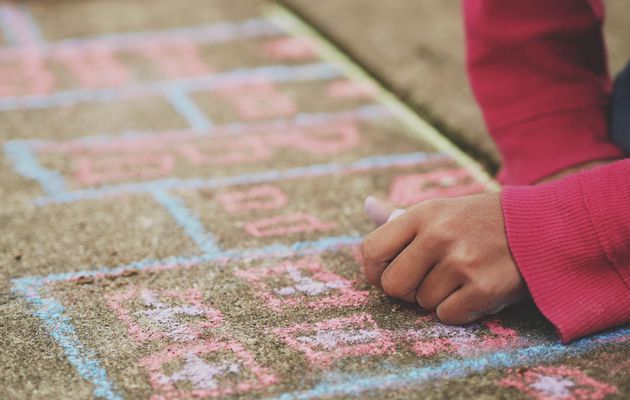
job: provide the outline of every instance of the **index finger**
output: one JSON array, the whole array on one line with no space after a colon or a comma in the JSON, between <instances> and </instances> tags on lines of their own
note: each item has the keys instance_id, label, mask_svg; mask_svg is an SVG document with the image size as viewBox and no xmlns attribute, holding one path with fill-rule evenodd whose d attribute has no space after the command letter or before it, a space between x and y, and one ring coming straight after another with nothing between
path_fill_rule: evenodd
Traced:
<instances>
[{"instance_id":1,"label":"index finger","mask_svg":"<svg viewBox=\"0 0 630 400\"><path fill-rule=\"evenodd\" d=\"M375 285L380 287L380 277L385 269L396 256L412 242L417 233L417 220L412 213L407 212L400 215L379 227L369 234L364 240L361 246L362 261L364 270L369 280Z\"/></svg>"}]
</instances>

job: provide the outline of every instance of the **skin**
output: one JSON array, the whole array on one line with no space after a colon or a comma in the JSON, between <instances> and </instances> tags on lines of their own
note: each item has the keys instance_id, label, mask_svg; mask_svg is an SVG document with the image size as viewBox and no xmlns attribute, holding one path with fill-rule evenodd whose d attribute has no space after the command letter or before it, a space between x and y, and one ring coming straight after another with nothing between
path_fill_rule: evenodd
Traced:
<instances>
[{"instance_id":1,"label":"skin","mask_svg":"<svg viewBox=\"0 0 630 400\"><path fill-rule=\"evenodd\" d=\"M457 325L470 323L485 316L497 313L508 306L530 297L527 289L509 249L500 202L500 192L491 192L447 199L433 199L419 203L403 212L390 204L372 197L366 199L365 210L378 227L366 237L361 247L364 270L369 280L390 296L412 303L417 303L424 309L435 313L443 323ZM561 178L577 171L606 163L610 161L597 161L567 170L545 179L541 183Z\"/></svg>"}]
</instances>

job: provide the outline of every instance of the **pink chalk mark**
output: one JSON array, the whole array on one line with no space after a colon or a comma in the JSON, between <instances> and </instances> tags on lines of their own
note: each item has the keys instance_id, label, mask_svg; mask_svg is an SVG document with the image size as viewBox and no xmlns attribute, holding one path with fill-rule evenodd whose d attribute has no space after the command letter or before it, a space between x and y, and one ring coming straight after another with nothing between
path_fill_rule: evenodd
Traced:
<instances>
[{"instance_id":1,"label":"pink chalk mark","mask_svg":"<svg viewBox=\"0 0 630 400\"><path fill-rule=\"evenodd\" d=\"M276 187L269 185L256 186L246 191L234 191L221 194L218 196L218 200L226 211L230 213L252 210L275 209L282 208L288 204L288 197L283 191Z\"/></svg>"},{"instance_id":2,"label":"pink chalk mark","mask_svg":"<svg viewBox=\"0 0 630 400\"><path fill-rule=\"evenodd\" d=\"M485 189L483 185L477 182L472 178L467 170L463 168L443 170L419 174L412 174L399 176L395 177L390 189L389 201L399 205L412 205L419 202L433 198L456 197L481 192Z\"/></svg>"},{"instance_id":3,"label":"pink chalk mark","mask_svg":"<svg viewBox=\"0 0 630 400\"><path fill-rule=\"evenodd\" d=\"M279 312L298 307L305 307L317 310L335 308L357 307L367 303L369 293L365 291L360 291L353 289L353 282L325 269L322 265L322 260L314 257L308 257L295 261L286 261L270 268L266 267L257 267L245 270L236 271L237 276L246 280L254 290L258 297L272 310ZM273 282L283 278L290 282L287 286L279 287L274 287Z\"/></svg>"},{"instance_id":4,"label":"pink chalk mark","mask_svg":"<svg viewBox=\"0 0 630 400\"><path fill-rule=\"evenodd\" d=\"M56 80L54 76L46 66L43 61L41 54L35 48L26 48L21 50L20 55L8 63L0 62L0 97L6 97L27 95L48 94L52 92L55 88Z\"/></svg>"},{"instance_id":5,"label":"pink chalk mark","mask_svg":"<svg viewBox=\"0 0 630 400\"><path fill-rule=\"evenodd\" d=\"M390 333L377 327L372 317L368 314L363 313L349 317L337 318L312 324L299 324L286 328L277 328L272 331L277 335L289 346L304 353L309 362L316 367L328 367L336 361L348 357L356 357L375 356L395 353L396 349Z\"/></svg>"},{"instance_id":6,"label":"pink chalk mark","mask_svg":"<svg viewBox=\"0 0 630 400\"><path fill-rule=\"evenodd\" d=\"M179 39L181 40L157 41L150 41L143 44L140 50L143 55L158 66L161 72L170 78L175 78L208 75L215 71L203 60L199 45L191 40Z\"/></svg>"},{"instance_id":7,"label":"pink chalk mark","mask_svg":"<svg viewBox=\"0 0 630 400\"><path fill-rule=\"evenodd\" d=\"M336 228L337 224L330 222L323 222L313 215L305 213L295 213L297 214L283 215L262 219L245 225L246 231L253 236L257 237L286 236L298 233L317 232L324 232L332 230Z\"/></svg>"},{"instance_id":8,"label":"pink chalk mark","mask_svg":"<svg viewBox=\"0 0 630 400\"><path fill-rule=\"evenodd\" d=\"M341 80L330 83L327 87L326 90L327 95L334 98L364 99L372 99L376 94L376 89L372 86L368 84L361 84L353 81L345 80Z\"/></svg>"},{"instance_id":9,"label":"pink chalk mark","mask_svg":"<svg viewBox=\"0 0 630 400\"><path fill-rule=\"evenodd\" d=\"M411 342L412 350L417 356L427 357L445 353L457 353L463 356L470 356L481 352L494 351L525 344L514 329L503 327L499 321L495 319L481 322L480 324L471 324L464 326L452 326L444 325L431 316L418 319L417 323L434 323L429 327L413 329L396 334L405 341Z\"/></svg>"},{"instance_id":10,"label":"pink chalk mark","mask_svg":"<svg viewBox=\"0 0 630 400\"><path fill-rule=\"evenodd\" d=\"M136 179L149 179L169 176L173 171L175 163L173 156L165 153L158 154L154 153L141 153L139 154L116 154L109 156L79 156L73 160L74 166L74 176L77 183L86 186L125 181Z\"/></svg>"},{"instance_id":11,"label":"pink chalk mark","mask_svg":"<svg viewBox=\"0 0 630 400\"><path fill-rule=\"evenodd\" d=\"M274 60L288 61L293 60L304 60L317 58L318 54L317 53L316 47L310 39L301 37L286 37L268 41L263 44L263 49L270 58Z\"/></svg>"},{"instance_id":12,"label":"pink chalk mark","mask_svg":"<svg viewBox=\"0 0 630 400\"><path fill-rule=\"evenodd\" d=\"M115 50L111 47L102 43L96 43L86 47L77 47L65 46L60 48L53 54L53 58L63 63L78 79L81 87L90 88L96 88L122 86L129 81L129 72L126 66L116 58Z\"/></svg>"},{"instance_id":13,"label":"pink chalk mark","mask_svg":"<svg viewBox=\"0 0 630 400\"><path fill-rule=\"evenodd\" d=\"M500 381L499 385L505 387L514 387L531 398L539 400L596 400L605 398L609 394L618 393L618 389L612 385L595 380L576 368L561 365L552 367L540 366L527 369L523 371L509 369L509 376Z\"/></svg>"},{"instance_id":14,"label":"pink chalk mark","mask_svg":"<svg viewBox=\"0 0 630 400\"><path fill-rule=\"evenodd\" d=\"M206 330L219 327L223 320L221 313L213 308L203 303L203 295L197 289L189 289L184 292L164 290L152 290L135 287L123 292L105 296L108 305L116 314L119 319L127 325L128 331L134 340L141 342L166 338L176 342L186 342L199 338ZM134 302L141 302L141 310L132 311ZM196 322L191 322L192 318Z\"/></svg>"},{"instance_id":15,"label":"pink chalk mark","mask_svg":"<svg viewBox=\"0 0 630 400\"><path fill-rule=\"evenodd\" d=\"M218 91L218 94L235 107L241 119L246 120L252 120L276 117L285 117L293 115L297 112L297 107L294 103L291 98L278 91L273 83L260 80L249 84L230 87Z\"/></svg>"},{"instance_id":16,"label":"pink chalk mark","mask_svg":"<svg viewBox=\"0 0 630 400\"><path fill-rule=\"evenodd\" d=\"M181 346L171 346L155 354L140 359L140 365L147 369L149 373L149 381L156 393L152 395L151 400L164 400L184 398L216 397L242 394L265 388L278 382L278 378L256 363L252 355L239 343L232 341L208 341ZM164 367L179 362L183 361L183 366L174 373L167 374ZM209 361L203 357L224 359L219 361Z\"/></svg>"},{"instance_id":17,"label":"pink chalk mark","mask_svg":"<svg viewBox=\"0 0 630 400\"><path fill-rule=\"evenodd\" d=\"M258 162L270 159L273 154L272 148L259 136L247 136L249 137L225 138L221 138L213 137L209 140L198 141L189 143L184 143L177 146L177 150L186 160L195 165L215 165L246 164Z\"/></svg>"}]
</instances>

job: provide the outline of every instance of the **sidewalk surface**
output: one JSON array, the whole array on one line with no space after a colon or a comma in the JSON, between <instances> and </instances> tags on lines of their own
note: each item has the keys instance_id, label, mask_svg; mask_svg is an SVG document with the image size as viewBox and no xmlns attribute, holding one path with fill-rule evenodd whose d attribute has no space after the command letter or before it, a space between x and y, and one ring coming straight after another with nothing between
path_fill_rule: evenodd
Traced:
<instances>
[{"instance_id":1,"label":"sidewalk surface","mask_svg":"<svg viewBox=\"0 0 630 400\"><path fill-rule=\"evenodd\" d=\"M395 92L392 97L294 14L268 3L249 0L188 0L174 8L172 1L90 0L0 2L0 297L0 399L239 398L307 399L316 398L450 398L620 399L630 397L630 327L622 327L562 346L550 327L531 305L523 305L465 327L447 327L416 307L389 299L368 284L361 273L358 245L372 227L362 211L363 199L371 193L404 206L433 197L465 195L493 188L494 183L468 154L491 166L499 161L484 132L461 69L461 35L455 2L354 2L296 2L291 5ZM616 69L626 44L618 39L625 26L617 22L610 39ZM443 133L464 147L465 153L444 139ZM411 109L428 118L429 125Z\"/></svg>"}]
</instances>

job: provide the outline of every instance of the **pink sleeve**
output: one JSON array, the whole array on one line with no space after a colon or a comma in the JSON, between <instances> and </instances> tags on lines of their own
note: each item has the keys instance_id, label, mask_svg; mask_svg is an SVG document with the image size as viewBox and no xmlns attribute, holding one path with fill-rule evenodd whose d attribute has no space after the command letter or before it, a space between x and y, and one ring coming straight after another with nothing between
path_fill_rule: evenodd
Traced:
<instances>
[{"instance_id":1,"label":"pink sleeve","mask_svg":"<svg viewBox=\"0 0 630 400\"><path fill-rule=\"evenodd\" d=\"M622 152L607 140L607 120L611 83L607 70L606 55L602 34L603 6L601 0L463 0L467 40L467 64L470 80L477 99L481 106L489 131L497 143L504 161L499 180L506 184L528 184L566 168L593 160L620 157Z\"/></svg>"},{"instance_id":2,"label":"pink sleeve","mask_svg":"<svg viewBox=\"0 0 630 400\"><path fill-rule=\"evenodd\" d=\"M564 343L585 335L630 321L630 160L624 160L583 172L545 185L505 187L502 192L502 204L510 249L534 300L541 311L554 325Z\"/></svg>"}]
</instances>

